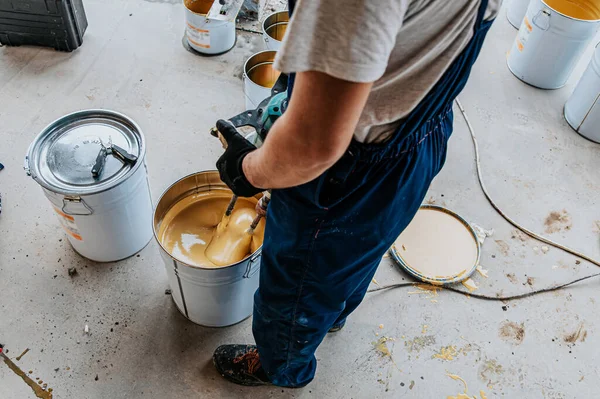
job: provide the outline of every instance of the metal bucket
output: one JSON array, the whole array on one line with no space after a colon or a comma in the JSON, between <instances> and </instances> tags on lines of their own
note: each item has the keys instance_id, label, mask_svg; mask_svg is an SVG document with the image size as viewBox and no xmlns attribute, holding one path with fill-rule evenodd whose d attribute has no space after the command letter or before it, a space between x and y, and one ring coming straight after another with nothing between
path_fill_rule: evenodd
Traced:
<instances>
[{"instance_id":1,"label":"metal bucket","mask_svg":"<svg viewBox=\"0 0 600 399\"><path fill-rule=\"evenodd\" d=\"M268 50L253 54L245 63L243 76L244 84L245 102L247 110L252 110L257 108L260 102L271 95L271 89L275 84L280 73L273 68L273 64L276 56L276 51Z\"/></svg>"},{"instance_id":2,"label":"metal bucket","mask_svg":"<svg viewBox=\"0 0 600 399\"><path fill-rule=\"evenodd\" d=\"M258 287L262 246L247 258L233 265L217 268L207 268L191 265L174 258L163 245L158 235L161 223L170 208L185 197L205 191L218 190L232 193L220 179L217 171L204 171L187 176L176 182L165 191L159 200L154 213L154 236L159 245L161 254L164 261L174 302L181 313L192 322L209 327L223 327L238 323L251 315L253 308L253 296ZM255 197L260 198L260 194Z\"/></svg>"},{"instance_id":3,"label":"metal bucket","mask_svg":"<svg viewBox=\"0 0 600 399\"><path fill-rule=\"evenodd\" d=\"M44 129L30 145L24 164L25 171L40 185L54 209L70 243L76 252L89 259L100 262L117 261L128 257L143 249L152 238L152 205L145 161L146 150L144 137L138 125L126 116L109 110L86 110L67 115L55 121ZM92 171L100 157L105 161L104 166L95 177ZM124 162L116 150L123 152L130 159ZM107 151L105 146L114 150Z\"/></svg>"},{"instance_id":4,"label":"metal bucket","mask_svg":"<svg viewBox=\"0 0 600 399\"><path fill-rule=\"evenodd\" d=\"M564 108L564 114L565 118L571 127L583 136L595 142L600 143L600 48L597 44L593 57L571 96L567 101Z\"/></svg>"},{"instance_id":5,"label":"metal bucket","mask_svg":"<svg viewBox=\"0 0 600 399\"><path fill-rule=\"evenodd\" d=\"M564 86L582 54L600 26L600 0L532 0L529 6L507 60L508 69L519 79L533 86L544 89L555 89Z\"/></svg>"},{"instance_id":6,"label":"metal bucket","mask_svg":"<svg viewBox=\"0 0 600 399\"><path fill-rule=\"evenodd\" d=\"M289 11L280 11L271 14L266 17L262 24L263 38L267 50L272 50L277 51L281 46L287 27L289 20Z\"/></svg>"},{"instance_id":7,"label":"metal bucket","mask_svg":"<svg viewBox=\"0 0 600 399\"><path fill-rule=\"evenodd\" d=\"M507 13L507 18L510 24L514 27L518 29L520 28L522 22L527 10L530 0L513 0L508 4Z\"/></svg>"},{"instance_id":8,"label":"metal bucket","mask_svg":"<svg viewBox=\"0 0 600 399\"><path fill-rule=\"evenodd\" d=\"M191 48L200 53L212 55L221 54L230 50L235 44L236 37L235 22L231 21L209 18L207 15L214 1L212 0L184 0L186 23L185 31L187 40Z\"/></svg>"}]
</instances>

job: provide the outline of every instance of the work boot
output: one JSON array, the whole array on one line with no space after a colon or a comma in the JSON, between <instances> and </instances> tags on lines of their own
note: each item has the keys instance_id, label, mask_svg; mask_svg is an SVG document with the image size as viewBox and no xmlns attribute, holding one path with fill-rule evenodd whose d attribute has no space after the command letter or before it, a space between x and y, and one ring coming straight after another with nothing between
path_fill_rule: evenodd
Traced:
<instances>
[{"instance_id":1,"label":"work boot","mask_svg":"<svg viewBox=\"0 0 600 399\"><path fill-rule=\"evenodd\" d=\"M332 326L328 331L328 333L334 333L340 331L345 326L345 322L344 322L337 325Z\"/></svg>"},{"instance_id":2,"label":"work boot","mask_svg":"<svg viewBox=\"0 0 600 399\"><path fill-rule=\"evenodd\" d=\"M240 385L249 386L272 385L265 371L261 365L258 352L255 345L241 345L232 344L219 346L215 351L213 355L213 362L218 372L226 379Z\"/></svg>"}]
</instances>

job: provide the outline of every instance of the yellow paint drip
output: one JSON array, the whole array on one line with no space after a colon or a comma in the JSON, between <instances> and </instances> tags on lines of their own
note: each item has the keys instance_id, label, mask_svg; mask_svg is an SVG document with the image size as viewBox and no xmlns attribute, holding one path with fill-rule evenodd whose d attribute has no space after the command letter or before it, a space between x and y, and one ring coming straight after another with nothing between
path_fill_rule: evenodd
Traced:
<instances>
[{"instance_id":1,"label":"yellow paint drip","mask_svg":"<svg viewBox=\"0 0 600 399\"><path fill-rule=\"evenodd\" d=\"M478 289L478 287L474 281L471 279L469 278L461 282L462 285L466 287L469 291L470 292L472 292Z\"/></svg>"},{"instance_id":2,"label":"yellow paint drip","mask_svg":"<svg viewBox=\"0 0 600 399\"><path fill-rule=\"evenodd\" d=\"M428 325L427 327L427 325L423 325L422 330L422 334L426 334L427 332Z\"/></svg>"},{"instance_id":3,"label":"yellow paint drip","mask_svg":"<svg viewBox=\"0 0 600 399\"><path fill-rule=\"evenodd\" d=\"M468 386L465 380L459 376L453 374L447 373L447 377L448 376L454 380L460 381L463 383L464 387L464 392L458 394L454 396L450 395L451 396L447 396L447 399L487 399L487 397L484 391L482 390L479 391L480 398L477 397L477 395L471 397L468 393Z\"/></svg>"},{"instance_id":4,"label":"yellow paint drip","mask_svg":"<svg viewBox=\"0 0 600 399\"><path fill-rule=\"evenodd\" d=\"M13 362L3 353L0 353L0 357L2 357L6 365L28 385L33 391L36 397L40 399L52 399L53 396L50 389L46 391L41 387L33 380L29 377Z\"/></svg>"},{"instance_id":5,"label":"yellow paint drip","mask_svg":"<svg viewBox=\"0 0 600 399\"><path fill-rule=\"evenodd\" d=\"M464 385L464 393L466 394L468 391L468 386L465 380L459 376L453 374L447 373L447 377L448 376L454 380L456 380L461 381Z\"/></svg>"},{"instance_id":6,"label":"yellow paint drip","mask_svg":"<svg viewBox=\"0 0 600 399\"><path fill-rule=\"evenodd\" d=\"M482 268L481 265L478 265L476 269L478 273L482 276L486 278L488 278L488 271Z\"/></svg>"}]
</instances>

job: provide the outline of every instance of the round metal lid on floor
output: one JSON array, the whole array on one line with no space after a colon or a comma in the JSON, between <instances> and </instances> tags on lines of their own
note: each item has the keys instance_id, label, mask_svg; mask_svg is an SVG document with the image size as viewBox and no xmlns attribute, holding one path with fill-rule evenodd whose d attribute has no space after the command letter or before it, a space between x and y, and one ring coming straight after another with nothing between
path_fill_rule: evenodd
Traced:
<instances>
[{"instance_id":1,"label":"round metal lid on floor","mask_svg":"<svg viewBox=\"0 0 600 399\"><path fill-rule=\"evenodd\" d=\"M464 281L475 271L479 262L480 246L476 234L469 224L457 214L447 209L438 206L424 205L419 210L409 225L400 235L390 249L391 255L402 268L417 279L434 284L449 284Z\"/></svg>"}]
</instances>

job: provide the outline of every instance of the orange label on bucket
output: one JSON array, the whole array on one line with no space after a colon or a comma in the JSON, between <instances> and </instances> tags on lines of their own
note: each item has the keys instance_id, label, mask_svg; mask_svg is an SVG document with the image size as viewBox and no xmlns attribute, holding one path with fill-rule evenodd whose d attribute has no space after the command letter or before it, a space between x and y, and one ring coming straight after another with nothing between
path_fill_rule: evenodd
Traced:
<instances>
[{"instance_id":1,"label":"orange label on bucket","mask_svg":"<svg viewBox=\"0 0 600 399\"><path fill-rule=\"evenodd\" d=\"M192 25L188 22L186 25L186 32L187 40L192 44L199 47L204 48L210 48L210 32L207 30L197 28Z\"/></svg>"},{"instance_id":2,"label":"orange label on bucket","mask_svg":"<svg viewBox=\"0 0 600 399\"><path fill-rule=\"evenodd\" d=\"M78 228L73 217L68 215L56 208L54 209L58 216L59 221L61 225L67 234L79 241L83 241Z\"/></svg>"},{"instance_id":3,"label":"orange label on bucket","mask_svg":"<svg viewBox=\"0 0 600 399\"><path fill-rule=\"evenodd\" d=\"M528 19L526 16L524 19L524 22L528 31L531 32L533 28L532 27L532 26L528 20Z\"/></svg>"},{"instance_id":4,"label":"orange label on bucket","mask_svg":"<svg viewBox=\"0 0 600 399\"><path fill-rule=\"evenodd\" d=\"M516 42L518 50L521 52L523 51L524 47L523 43L522 43L518 38Z\"/></svg>"}]
</instances>

